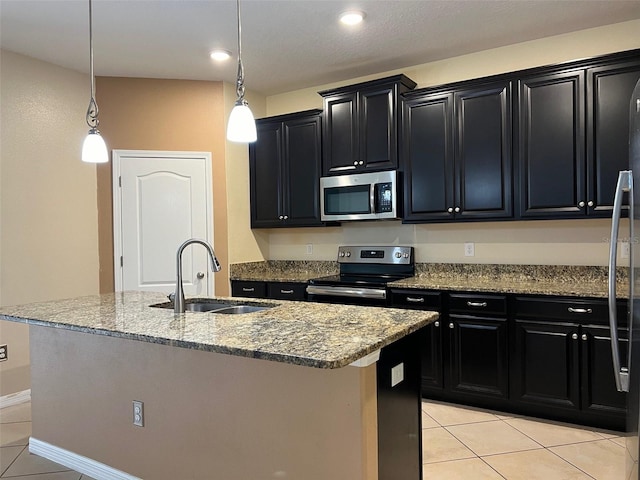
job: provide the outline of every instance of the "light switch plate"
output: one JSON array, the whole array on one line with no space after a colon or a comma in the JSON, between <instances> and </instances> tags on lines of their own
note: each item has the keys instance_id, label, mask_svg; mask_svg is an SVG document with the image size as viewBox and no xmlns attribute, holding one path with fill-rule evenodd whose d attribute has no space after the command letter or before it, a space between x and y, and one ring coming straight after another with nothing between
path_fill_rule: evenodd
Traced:
<instances>
[{"instance_id":1,"label":"light switch plate","mask_svg":"<svg viewBox=\"0 0 640 480\"><path fill-rule=\"evenodd\" d=\"M400 363L392 368L391 371L391 387L394 387L400 383L404 380L404 363Z\"/></svg>"}]
</instances>

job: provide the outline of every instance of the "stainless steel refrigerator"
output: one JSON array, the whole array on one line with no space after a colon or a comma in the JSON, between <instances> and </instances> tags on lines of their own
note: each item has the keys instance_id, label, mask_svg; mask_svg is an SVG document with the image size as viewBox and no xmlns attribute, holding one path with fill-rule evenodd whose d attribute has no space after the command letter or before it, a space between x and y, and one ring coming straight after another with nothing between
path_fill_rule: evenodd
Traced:
<instances>
[{"instance_id":1,"label":"stainless steel refrigerator","mask_svg":"<svg viewBox=\"0 0 640 480\"><path fill-rule=\"evenodd\" d=\"M640 232L640 81L638 81L631 97L629 119L629 157L630 161L629 170L620 172L615 195L610 242L609 265L609 305L612 354L616 384L619 391L627 392L626 474L626 480L639 480L638 462L640 444L639 439L640 399L640 239L635 238L635 232ZM628 229L628 240L630 244L629 267L629 282L628 319L617 319L616 314L616 265L618 234L623 203L628 203L629 214ZM628 325L628 342L618 336L621 320ZM628 194L628 201L624 202L624 193Z\"/></svg>"}]
</instances>

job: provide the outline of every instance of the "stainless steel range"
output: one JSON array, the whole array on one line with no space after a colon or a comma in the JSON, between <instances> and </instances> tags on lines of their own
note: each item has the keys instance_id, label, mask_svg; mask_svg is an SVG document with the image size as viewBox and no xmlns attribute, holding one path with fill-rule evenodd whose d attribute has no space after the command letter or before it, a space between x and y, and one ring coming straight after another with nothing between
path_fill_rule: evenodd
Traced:
<instances>
[{"instance_id":1,"label":"stainless steel range","mask_svg":"<svg viewBox=\"0 0 640 480\"><path fill-rule=\"evenodd\" d=\"M393 281L413 276L415 271L414 254L413 247L393 246L339 246L337 259L340 269L339 275L335 275L311 279L307 288L308 299L312 301L334 303L344 303L368 305L387 305L387 284Z\"/></svg>"}]
</instances>

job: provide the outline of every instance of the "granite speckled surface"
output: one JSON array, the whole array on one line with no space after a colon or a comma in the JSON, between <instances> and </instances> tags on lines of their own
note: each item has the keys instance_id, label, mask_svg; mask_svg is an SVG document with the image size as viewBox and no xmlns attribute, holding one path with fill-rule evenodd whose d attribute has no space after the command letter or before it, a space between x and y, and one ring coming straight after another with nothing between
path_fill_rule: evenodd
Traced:
<instances>
[{"instance_id":1,"label":"granite speckled surface","mask_svg":"<svg viewBox=\"0 0 640 480\"><path fill-rule=\"evenodd\" d=\"M338 263L334 261L278 261L270 260L268 261L253 262L234 264L230 265L230 280L261 281L300 282L305 282L310 279L339 273Z\"/></svg>"},{"instance_id":2,"label":"granite speckled surface","mask_svg":"<svg viewBox=\"0 0 640 480\"><path fill-rule=\"evenodd\" d=\"M273 305L270 309L238 315L190 312L176 315L171 309L152 308L148 305L166 302L166 296L160 293L140 292L119 292L71 299L0 308L0 319L167 345L275 361L317 368L341 368L417 330L438 318L438 314L434 312L300 302L228 298L217 297L216 302Z\"/></svg>"},{"instance_id":3,"label":"granite speckled surface","mask_svg":"<svg viewBox=\"0 0 640 480\"><path fill-rule=\"evenodd\" d=\"M425 289L525 294L606 298L608 294L608 267L593 266L508 265L463 264L416 264L416 276L391 283L390 287L399 288ZM616 272L616 293L618 298L628 298L628 269L620 268Z\"/></svg>"},{"instance_id":4,"label":"granite speckled surface","mask_svg":"<svg viewBox=\"0 0 640 480\"><path fill-rule=\"evenodd\" d=\"M604 298L608 297L608 267L592 266L511 265L487 264L417 263L414 277L390 283L390 287L399 288L444 290L453 291L470 291L496 293L506 293ZM297 281L304 282L312 278L339 273L338 262L318 261L265 261L231 265L231 280L276 281ZM617 268L617 298L628 298L628 269Z\"/></svg>"}]
</instances>

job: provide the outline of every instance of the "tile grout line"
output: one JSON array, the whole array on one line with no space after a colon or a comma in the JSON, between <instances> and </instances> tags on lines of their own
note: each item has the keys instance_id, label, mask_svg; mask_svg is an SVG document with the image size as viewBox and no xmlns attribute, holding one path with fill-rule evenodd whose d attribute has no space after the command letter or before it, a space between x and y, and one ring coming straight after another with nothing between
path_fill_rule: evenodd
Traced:
<instances>
[{"instance_id":1,"label":"tile grout line","mask_svg":"<svg viewBox=\"0 0 640 480\"><path fill-rule=\"evenodd\" d=\"M24 450L28 448L28 443L25 447L24 445L22 449L18 454L0 474L0 478L11 478L9 477L4 477L4 475L16 461L24 451ZM4 448L6 447L2 447L0 448Z\"/></svg>"}]
</instances>

